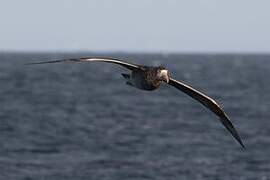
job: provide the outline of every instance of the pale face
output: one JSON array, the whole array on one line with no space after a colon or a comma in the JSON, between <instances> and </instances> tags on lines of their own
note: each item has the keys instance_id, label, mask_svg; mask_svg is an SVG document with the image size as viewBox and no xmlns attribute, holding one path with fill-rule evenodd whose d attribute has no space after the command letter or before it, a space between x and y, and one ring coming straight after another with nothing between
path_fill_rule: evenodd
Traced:
<instances>
[{"instance_id":1,"label":"pale face","mask_svg":"<svg viewBox=\"0 0 270 180\"><path fill-rule=\"evenodd\" d=\"M167 84L169 81L169 77L168 70L164 69L160 70L159 69L158 77L159 79L166 82Z\"/></svg>"}]
</instances>

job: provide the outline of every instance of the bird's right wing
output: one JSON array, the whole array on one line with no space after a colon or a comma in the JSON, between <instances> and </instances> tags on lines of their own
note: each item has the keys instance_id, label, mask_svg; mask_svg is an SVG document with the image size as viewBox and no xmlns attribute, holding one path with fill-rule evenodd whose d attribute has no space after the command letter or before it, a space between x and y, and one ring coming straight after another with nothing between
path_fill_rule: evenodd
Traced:
<instances>
[{"instance_id":1,"label":"bird's right wing","mask_svg":"<svg viewBox=\"0 0 270 180\"><path fill-rule=\"evenodd\" d=\"M238 133L231 122L228 117L225 113L215 101L211 98L202 93L195 89L183 83L178 81L171 78L170 79L168 83L168 84L173 86L177 89L185 93L194 99L198 101L204 106L217 115L222 123L226 128L232 135L240 144L244 149L245 147Z\"/></svg>"},{"instance_id":2,"label":"bird's right wing","mask_svg":"<svg viewBox=\"0 0 270 180\"><path fill-rule=\"evenodd\" d=\"M121 66L130 70L141 69L142 67L142 66L126 62L118 59L112 58L93 57L83 57L81 58L72 58L68 59L54 60L50 61L36 62L28 63L25 65L30 65L45 64L52 63L69 62L103 62L116 64Z\"/></svg>"}]
</instances>

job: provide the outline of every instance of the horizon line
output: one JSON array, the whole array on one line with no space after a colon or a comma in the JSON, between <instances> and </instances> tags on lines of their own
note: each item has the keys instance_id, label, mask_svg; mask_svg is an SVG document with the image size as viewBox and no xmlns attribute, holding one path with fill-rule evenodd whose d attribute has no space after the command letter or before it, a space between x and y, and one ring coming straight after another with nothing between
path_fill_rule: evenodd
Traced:
<instances>
[{"instance_id":1,"label":"horizon line","mask_svg":"<svg viewBox=\"0 0 270 180\"><path fill-rule=\"evenodd\" d=\"M173 51L169 52L155 51L101 51L81 50L32 50L0 50L0 54L6 53L11 54L57 54L55 53L64 54L84 54L88 53L93 54L135 54L133 55L139 54L152 55L156 54L165 55L270 55L270 52L262 51Z\"/></svg>"}]
</instances>

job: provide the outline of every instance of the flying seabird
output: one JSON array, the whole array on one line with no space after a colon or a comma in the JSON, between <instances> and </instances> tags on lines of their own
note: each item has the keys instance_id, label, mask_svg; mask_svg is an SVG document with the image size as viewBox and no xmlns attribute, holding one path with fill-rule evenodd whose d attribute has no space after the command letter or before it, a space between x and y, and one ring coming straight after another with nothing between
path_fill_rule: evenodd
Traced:
<instances>
[{"instance_id":1,"label":"flying seabird","mask_svg":"<svg viewBox=\"0 0 270 180\"><path fill-rule=\"evenodd\" d=\"M182 82L176 80L171 77L168 71L165 67L160 66L156 67L140 65L135 64L126 62L118 59L113 58L91 57L84 57L80 58L64 59L58 60L48 61L28 63L27 65L45 64L49 63L72 62L103 62L115 64L119 65L131 71L131 73L127 74L121 74L126 80L126 84L142 90L151 91L156 89L160 86L162 82L164 82L172 86L188 95L199 102L211 111L218 116L221 122L231 134L240 144L244 149L245 147L238 133L231 122L226 114L217 103L216 101L201 92Z\"/></svg>"}]
</instances>

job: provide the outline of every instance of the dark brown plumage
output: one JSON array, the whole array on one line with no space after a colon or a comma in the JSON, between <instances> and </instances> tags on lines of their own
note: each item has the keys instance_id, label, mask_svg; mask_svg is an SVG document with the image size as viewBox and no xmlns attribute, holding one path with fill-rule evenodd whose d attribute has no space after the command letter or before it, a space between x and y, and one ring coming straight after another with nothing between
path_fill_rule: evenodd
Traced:
<instances>
[{"instance_id":1,"label":"dark brown plumage","mask_svg":"<svg viewBox=\"0 0 270 180\"><path fill-rule=\"evenodd\" d=\"M100 62L113 63L121 66L131 71L131 74L122 74L125 79L127 80L127 84L140 89L150 91L157 89L163 81L170 85L183 92L199 102L219 117L221 122L232 135L240 144L243 148L245 147L239 135L231 122L226 114L214 100L202 93L189 86L170 77L168 71L163 67L153 67L138 65L112 58L87 57L82 58L74 59L67 59L51 61L44 62L28 63L28 65L41 64L51 63L66 62Z\"/></svg>"}]
</instances>

